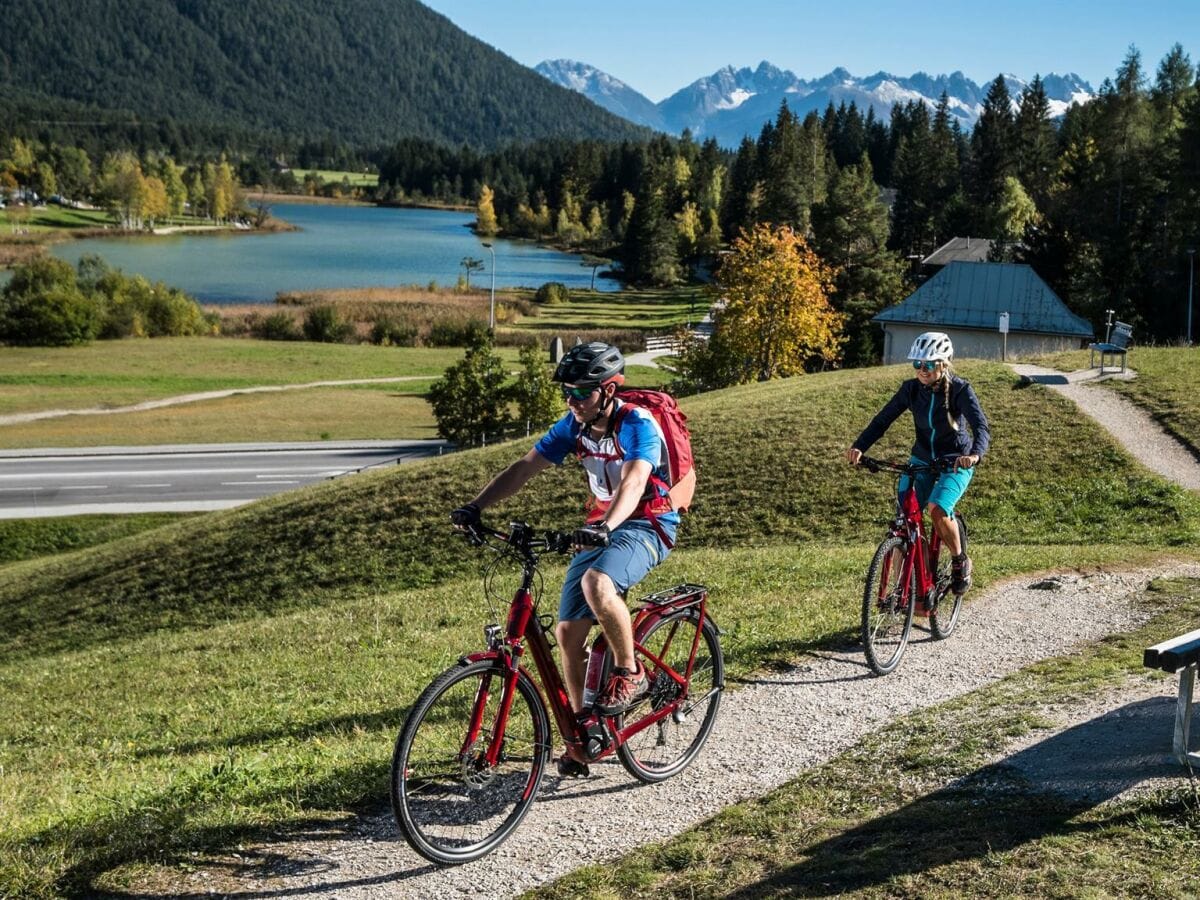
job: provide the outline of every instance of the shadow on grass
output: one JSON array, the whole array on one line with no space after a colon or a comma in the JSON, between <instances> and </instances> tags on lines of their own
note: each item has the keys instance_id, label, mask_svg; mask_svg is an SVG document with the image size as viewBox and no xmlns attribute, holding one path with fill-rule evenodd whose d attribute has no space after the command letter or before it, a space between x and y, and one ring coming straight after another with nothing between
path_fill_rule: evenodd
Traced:
<instances>
[{"instance_id":1,"label":"shadow on grass","mask_svg":"<svg viewBox=\"0 0 1200 900\"><path fill-rule=\"evenodd\" d=\"M911 804L801 851L807 858L732 894L742 900L770 896L826 897L848 892L883 888L893 882L960 861L979 860L1050 836L1075 837L1111 827L1114 821L1079 821L1080 815L1130 790L1180 785L1181 768L1167 761L1173 725L1174 698L1165 697L1135 702L1060 733L966 777ZM1114 809L1114 818L1136 817L1137 812Z\"/></svg>"},{"instance_id":2,"label":"shadow on grass","mask_svg":"<svg viewBox=\"0 0 1200 900\"><path fill-rule=\"evenodd\" d=\"M238 790L236 770L223 781L216 768L209 778L199 777L155 794L144 795L112 812L81 822L66 822L33 835L24 843L44 854L63 851L66 862L55 881L55 894L70 897L99 897L155 896L154 892L101 891L94 883L102 876L126 864L152 862L165 868L194 867L204 854L218 854L237 846L239 860L218 862L217 867L236 868L242 884L281 875L299 875L319 871L327 863L308 857L295 857L268 849L312 840L403 841L396 829L379 827L381 798L386 797L390 761L378 760L340 768L327 777L304 786L305 806L313 815L267 826L249 821L258 811L297 800L297 786L287 785L260 790ZM196 825L213 810L235 804L249 810L244 821L220 825ZM405 869L400 865L385 878L366 880L363 884L398 882L430 870L426 865ZM248 892L238 896L286 896L287 892L277 894ZM185 896L174 890L162 896ZM197 894L211 895L207 886ZM350 880L342 888L356 886Z\"/></svg>"}]
</instances>

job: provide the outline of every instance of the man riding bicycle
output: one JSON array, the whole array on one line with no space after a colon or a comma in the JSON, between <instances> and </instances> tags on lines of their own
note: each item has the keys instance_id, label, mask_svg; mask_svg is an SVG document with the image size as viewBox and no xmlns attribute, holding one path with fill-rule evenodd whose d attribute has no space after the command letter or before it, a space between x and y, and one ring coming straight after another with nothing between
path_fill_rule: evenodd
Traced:
<instances>
[{"instance_id":1,"label":"man riding bicycle","mask_svg":"<svg viewBox=\"0 0 1200 900\"><path fill-rule=\"evenodd\" d=\"M846 459L854 466L905 409L912 411L916 433L910 463L918 465L943 464L952 467L949 471L922 473L915 478L919 503L930 512L935 529L952 555L952 592L961 595L970 588L973 566L963 547L953 510L973 477L974 467L987 451L990 440L988 421L969 382L956 375L952 367L953 347L949 336L940 332L926 332L916 338L908 355L917 377L904 381L894 396L874 418L846 452ZM909 487L908 476L903 476L897 487L902 496ZM965 432L969 423L971 436Z\"/></svg>"},{"instance_id":2,"label":"man riding bicycle","mask_svg":"<svg viewBox=\"0 0 1200 900\"><path fill-rule=\"evenodd\" d=\"M603 715L619 715L646 692L649 683L643 667L635 658L630 614L623 596L669 555L679 520L662 485L668 480L667 448L660 427L648 411L634 406L617 416L623 402L615 396L624 379L625 360L617 348L599 341L570 348L552 376L561 386L569 410L526 455L497 475L472 501L450 513L453 523L461 528L477 523L482 510L515 494L538 473L574 454L580 456L594 500L586 525L573 532L578 550L569 567L562 590L556 635L560 647L564 679L574 712L586 716L583 702L588 633L598 623L613 654L614 671L593 705ZM586 775L587 766L563 755L557 763L561 775Z\"/></svg>"}]
</instances>

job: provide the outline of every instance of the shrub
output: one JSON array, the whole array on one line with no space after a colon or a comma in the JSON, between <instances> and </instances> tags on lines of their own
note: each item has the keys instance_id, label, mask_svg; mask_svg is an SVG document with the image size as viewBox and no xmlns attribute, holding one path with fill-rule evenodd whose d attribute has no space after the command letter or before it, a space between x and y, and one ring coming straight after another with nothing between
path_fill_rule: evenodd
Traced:
<instances>
[{"instance_id":1,"label":"shrub","mask_svg":"<svg viewBox=\"0 0 1200 900\"><path fill-rule=\"evenodd\" d=\"M100 310L95 300L85 295L78 286L74 269L68 263L50 258L39 258L15 269L12 279L0 294L0 340L10 344L32 346L67 346L84 343L97 336L100 322Z\"/></svg>"},{"instance_id":2,"label":"shrub","mask_svg":"<svg viewBox=\"0 0 1200 900\"><path fill-rule=\"evenodd\" d=\"M418 329L414 326L390 316L380 315L375 318L372 324L370 335L371 342L378 345L411 347L417 344Z\"/></svg>"},{"instance_id":3,"label":"shrub","mask_svg":"<svg viewBox=\"0 0 1200 900\"><path fill-rule=\"evenodd\" d=\"M503 388L506 377L505 367L486 334L481 339L469 345L462 360L446 369L442 377L431 386L428 396L438 424L438 434L462 447L502 439L511 424L508 408L508 392Z\"/></svg>"},{"instance_id":4,"label":"shrub","mask_svg":"<svg viewBox=\"0 0 1200 900\"><path fill-rule=\"evenodd\" d=\"M305 314L303 324L303 334L307 340L315 342L338 343L344 342L353 331L353 325L342 320L335 306L331 305L322 305L309 308Z\"/></svg>"},{"instance_id":5,"label":"shrub","mask_svg":"<svg viewBox=\"0 0 1200 900\"><path fill-rule=\"evenodd\" d=\"M0 323L0 338L10 344L30 346L69 346L85 343L96 337L100 319L99 311L94 301L84 296L77 287L55 286L45 293L35 297L25 296L12 303L6 303Z\"/></svg>"},{"instance_id":6,"label":"shrub","mask_svg":"<svg viewBox=\"0 0 1200 900\"><path fill-rule=\"evenodd\" d=\"M570 295L566 285L560 282L546 282L537 289L534 298L536 302L546 305L558 305L569 301Z\"/></svg>"},{"instance_id":7,"label":"shrub","mask_svg":"<svg viewBox=\"0 0 1200 900\"><path fill-rule=\"evenodd\" d=\"M471 346L488 340L488 330L485 322L473 319L465 322L443 321L432 324L427 342L431 346Z\"/></svg>"},{"instance_id":8,"label":"shrub","mask_svg":"<svg viewBox=\"0 0 1200 900\"><path fill-rule=\"evenodd\" d=\"M285 341L300 340L302 336L293 318L287 312L279 311L250 323L250 332L254 337L264 340L272 340Z\"/></svg>"},{"instance_id":9,"label":"shrub","mask_svg":"<svg viewBox=\"0 0 1200 900\"><path fill-rule=\"evenodd\" d=\"M189 336L211 333L211 324L195 301L179 290L158 282L151 284L142 276L127 277L117 270L109 270L95 282L95 291L104 312L101 336L107 338L129 337Z\"/></svg>"}]
</instances>

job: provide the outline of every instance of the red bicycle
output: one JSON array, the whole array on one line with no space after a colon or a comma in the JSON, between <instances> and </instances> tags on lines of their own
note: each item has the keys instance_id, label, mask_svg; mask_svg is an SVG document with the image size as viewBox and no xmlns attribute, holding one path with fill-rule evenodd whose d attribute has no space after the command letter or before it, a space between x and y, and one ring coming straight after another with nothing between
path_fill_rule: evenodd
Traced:
<instances>
[{"instance_id":1,"label":"red bicycle","mask_svg":"<svg viewBox=\"0 0 1200 900\"><path fill-rule=\"evenodd\" d=\"M398 737L391 770L390 793L395 820L407 841L420 855L438 864L461 864L489 854L515 830L535 800L553 748L548 709L572 759L589 764L615 753L629 773L642 782L660 782L680 772L696 757L714 725L724 684L724 667L717 626L708 615L706 587L687 583L643 598L633 613L634 645L651 681L647 693L624 714L609 717L593 713L582 721L574 713L551 650L552 615L538 616L536 605L541 589L538 556L572 550L569 532L536 532L525 523L513 523L506 534L481 525L466 530L469 541L499 553L485 571L485 595L495 600L497 573L515 560L522 578L509 604L505 629L494 623L483 627L487 649L468 655L434 679L417 699ZM593 642L587 668L588 691L603 683L612 667L612 657L602 635ZM537 680L522 661L527 649L532 654Z\"/></svg>"},{"instance_id":2,"label":"red bicycle","mask_svg":"<svg viewBox=\"0 0 1200 900\"><path fill-rule=\"evenodd\" d=\"M862 456L859 464L873 473L885 470L909 476L908 488L897 500L896 516L889 528L888 534L878 547L868 569L863 599L861 630L868 665L876 675L887 675L897 668L909 641L914 615L927 616L934 639L945 639L955 631L962 605L962 595L951 593L951 561L948 553L942 559L940 535L926 536L922 513L916 494L915 476L923 472L952 470L954 466L945 464L923 465L889 462ZM961 513L956 513L964 554L967 547L967 524Z\"/></svg>"}]
</instances>

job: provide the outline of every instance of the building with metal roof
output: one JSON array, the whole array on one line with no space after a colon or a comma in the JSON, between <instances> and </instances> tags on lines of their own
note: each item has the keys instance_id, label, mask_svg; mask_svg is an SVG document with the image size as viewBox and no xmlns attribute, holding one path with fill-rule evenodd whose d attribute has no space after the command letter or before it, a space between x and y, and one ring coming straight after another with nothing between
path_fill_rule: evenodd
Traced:
<instances>
[{"instance_id":1,"label":"building with metal roof","mask_svg":"<svg viewBox=\"0 0 1200 900\"><path fill-rule=\"evenodd\" d=\"M1092 325L1072 312L1031 267L1022 264L951 261L897 306L884 310L873 318L884 328L884 364L904 361L913 340L924 331L945 331L954 343L956 358L997 359L1082 348L1095 337ZM999 330L1003 313L1008 313L1008 332L1006 338Z\"/></svg>"},{"instance_id":2,"label":"building with metal roof","mask_svg":"<svg viewBox=\"0 0 1200 900\"><path fill-rule=\"evenodd\" d=\"M992 241L985 239L966 237L954 237L919 262L924 274L931 276L948 264L955 261L970 262L988 262L992 246Z\"/></svg>"}]
</instances>

